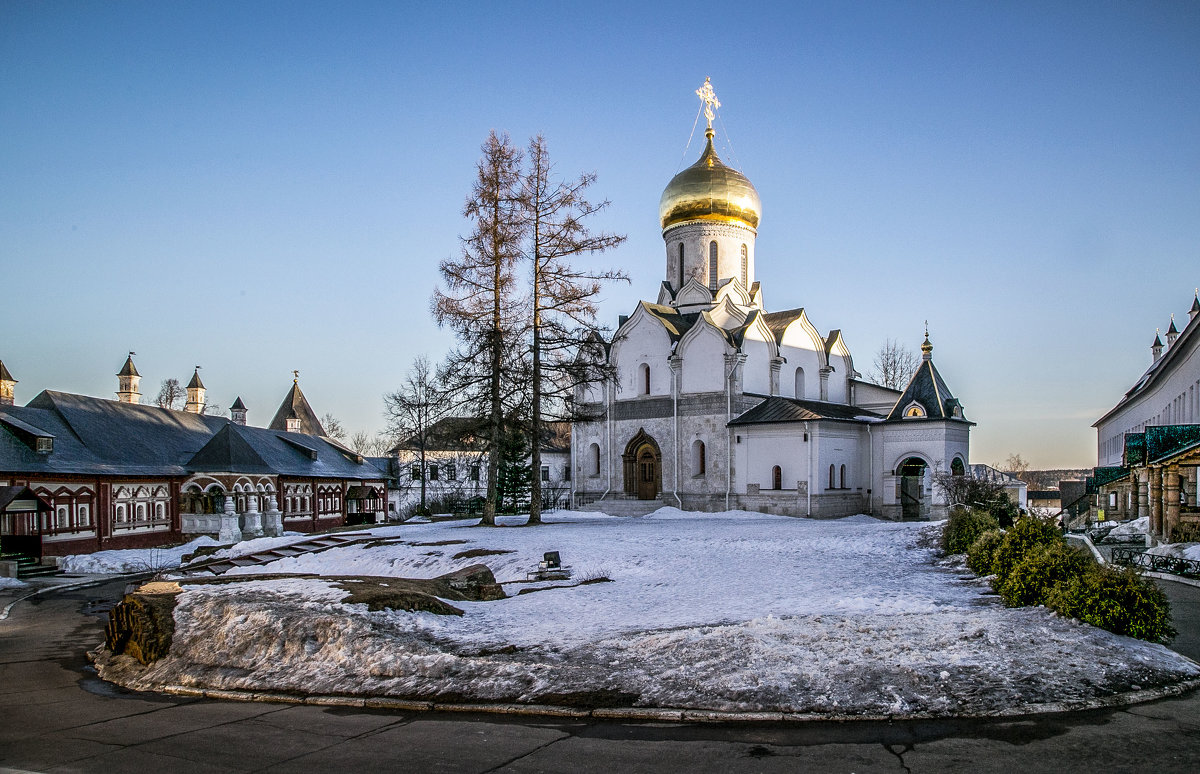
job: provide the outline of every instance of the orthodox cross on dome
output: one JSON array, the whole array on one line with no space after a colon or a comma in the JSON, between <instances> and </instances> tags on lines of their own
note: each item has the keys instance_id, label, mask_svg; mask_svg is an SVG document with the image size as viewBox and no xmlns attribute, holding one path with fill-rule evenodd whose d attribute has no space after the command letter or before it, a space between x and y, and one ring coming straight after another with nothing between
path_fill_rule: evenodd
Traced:
<instances>
[{"instance_id":1,"label":"orthodox cross on dome","mask_svg":"<svg viewBox=\"0 0 1200 774\"><path fill-rule=\"evenodd\" d=\"M715 118L715 110L721 106L717 98L711 85L710 78L707 77L702 87L695 92L704 104L703 112L707 120L707 128L711 131L713 119Z\"/></svg>"}]
</instances>

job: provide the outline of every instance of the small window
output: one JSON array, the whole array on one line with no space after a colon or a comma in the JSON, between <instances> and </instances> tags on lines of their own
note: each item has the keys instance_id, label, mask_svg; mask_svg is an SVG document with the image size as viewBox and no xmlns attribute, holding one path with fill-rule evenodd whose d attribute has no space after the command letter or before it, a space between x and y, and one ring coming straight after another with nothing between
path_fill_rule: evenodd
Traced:
<instances>
[{"instance_id":1,"label":"small window","mask_svg":"<svg viewBox=\"0 0 1200 774\"><path fill-rule=\"evenodd\" d=\"M706 447L702 440L695 440L692 446L692 468L693 476L702 476L706 474Z\"/></svg>"},{"instance_id":2,"label":"small window","mask_svg":"<svg viewBox=\"0 0 1200 774\"><path fill-rule=\"evenodd\" d=\"M829 483L828 488L831 489L837 488L835 486L835 467L832 463L829 467Z\"/></svg>"},{"instance_id":3,"label":"small window","mask_svg":"<svg viewBox=\"0 0 1200 774\"><path fill-rule=\"evenodd\" d=\"M90 526L90 516L89 507L86 505L79 505L77 511L78 521L78 525L83 527Z\"/></svg>"},{"instance_id":4,"label":"small window","mask_svg":"<svg viewBox=\"0 0 1200 774\"><path fill-rule=\"evenodd\" d=\"M568 464L563 466L563 481L571 481L571 473L572 473L570 464Z\"/></svg>"},{"instance_id":5,"label":"small window","mask_svg":"<svg viewBox=\"0 0 1200 774\"><path fill-rule=\"evenodd\" d=\"M780 466L774 466L772 470L772 489L777 490L782 490L782 471Z\"/></svg>"},{"instance_id":6,"label":"small window","mask_svg":"<svg viewBox=\"0 0 1200 774\"><path fill-rule=\"evenodd\" d=\"M590 475L596 476L600 474L600 450L598 444L594 443L589 446L588 465L588 471Z\"/></svg>"},{"instance_id":7,"label":"small window","mask_svg":"<svg viewBox=\"0 0 1200 774\"><path fill-rule=\"evenodd\" d=\"M439 466L436 464L431 464L429 467L429 480L434 481L439 480Z\"/></svg>"},{"instance_id":8,"label":"small window","mask_svg":"<svg viewBox=\"0 0 1200 774\"><path fill-rule=\"evenodd\" d=\"M445 478L448 480L456 480L456 470L455 465L451 464L447 464L445 467Z\"/></svg>"},{"instance_id":9,"label":"small window","mask_svg":"<svg viewBox=\"0 0 1200 774\"><path fill-rule=\"evenodd\" d=\"M542 465L541 470L540 477L542 482L550 482L550 469L548 465Z\"/></svg>"},{"instance_id":10,"label":"small window","mask_svg":"<svg viewBox=\"0 0 1200 774\"><path fill-rule=\"evenodd\" d=\"M904 418L916 418L925 417L926 413L922 405L916 402L912 402L904 411Z\"/></svg>"},{"instance_id":11,"label":"small window","mask_svg":"<svg viewBox=\"0 0 1200 774\"><path fill-rule=\"evenodd\" d=\"M1108 507L1115 509L1117 505L1117 493L1114 491L1108 493Z\"/></svg>"},{"instance_id":12,"label":"small window","mask_svg":"<svg viewBox=\"0 0 1200 774\"><path fill-rule=\"evenodd\" d=\"M678 291L684 285L684 246L681 241L678 245L677 268L677 283L676 290Z\"/></svg>"},{"instance_id":13,"label":"small window","mask_svg":"<svg viewBox=\"0 0 1200 774\"><path fill-rule=\"evenodd\" d=\"M803 367L798 367L795 372L795 397L798 399L804 399L805 395L805 376Z\"/></svg>"},{"instance_id":14,"label":"small window","mask_svg":"<svg viewBox=\"0 0 1200 774\"><path fill-rule=\"evenodd\" d=\"M639 386L640 394L645 395L650 395L651 379L650 368L648 364L643 363L639 365Z\"/></svg>"},{"instance_id":15,"label":"small window","mask_svg":"<svg viewBox=\"0 0 1200 774\"><path fill-rule=\"evenodd\" d=\"M716 241L711 241L709 247L709 289L715 291L718 283L718 246Z\"/></svg>"},{"instance_id":16,"label":"small window","mask_svg":"<svg viewBox=\"0 0 1200 774\"><path fill-rule=\"evenodd\" d=\"M748 248L746 244L741 244L741 263L740 267L741 281L744 287L748 287Z\"/></svg>"},{"instance_id":17,"label":"small window","mask_svg":"<svg viewBox=\"0 0 1200 774\"><path fill-rule=\"evenodd\" d=\"M45 437L38 437L36 440L36 452L40 454L49 454L53 452L53 438Z\"/></svg>"},{"instance_id":18,"label":"small window","mask_svg":"<svg viewBox=\"0 0 1200 774\"><path fill-rule=\"evenodd\" d=\"M411 479L415 481L417 480L421 480L422 476L420 465L418 463L414 463L411 467Z\"/></svg>"},{"instance_id":19,"label":"small window","mask_svg":"<svg viewBox=\"0 0 1200 774\"><path fill-rule=\"evenodd\" d=\"M480 465L471 465L469 473L471 481L476 482L480 481Z\"/></svg>"},{"instance_id":20,"label":"small window","mask_svg":"<svg viewBox=\"0 0 1200 774\"><path fill-rule=\"evenodd\" d=\"M843 463L840 467L840 489L847 489L846 482L846 467Z\"/></svg>"},{"instance_id":21,"label":"small window","mask_svg":"<svg viewBox=\"0 0 1200 774\"><path fill-rule=\"evenodd\" d=\"M953 476L960 477L965 475L965 466L961 458L955 457L951 464L951 473Z\"/></svg>"}]
</instances>

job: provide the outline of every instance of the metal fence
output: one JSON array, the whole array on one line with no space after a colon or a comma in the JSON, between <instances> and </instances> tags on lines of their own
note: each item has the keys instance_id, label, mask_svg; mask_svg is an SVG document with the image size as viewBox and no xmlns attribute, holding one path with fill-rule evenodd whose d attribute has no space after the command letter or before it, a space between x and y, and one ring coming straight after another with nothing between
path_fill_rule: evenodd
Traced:
<instances>
[{"instance_id":1,"label":"metal fence","mask_svg":"<svg viewBox=\"0 0 1200 774\"><path fill-rule=\"evenodd\" d=\"M1130 548L1112 548L1112 563L1121 565L1137 567L1144 570L1173 574L1193 578L1200 578L1200 561L1193 560L1174 556L1151 554L1146 553L1142 550Z\"/></svg>"}]
</instances>

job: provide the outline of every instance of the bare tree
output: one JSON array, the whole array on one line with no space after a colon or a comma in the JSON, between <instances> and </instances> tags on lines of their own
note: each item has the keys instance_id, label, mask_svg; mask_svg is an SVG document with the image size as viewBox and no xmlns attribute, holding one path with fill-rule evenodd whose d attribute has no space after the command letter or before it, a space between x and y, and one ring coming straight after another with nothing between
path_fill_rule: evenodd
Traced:
<instances>
[{"instance_id":1,"label":"bare tree","mask_svg":"<svg viewBox=\"0 0 1200 774\"><path fill-rule=\"evenodd\" d=\"M212 416L218 416L223 413L223 409L218 403L206 402L203 406L201 412L203 415Z\"/></svg>"},{"instance_id":2,"label":"bare tree","mask_svg":"<svg viewBox=\"0 0 1200 774\"><path fill-rule=\"evenodd\" d=\"M619 246L626 236L591 232L583 221L607 208L609 201L592 202L586 197L587 189L596 181L595 173L584 173L572 182L555 178L544 138L539 134L529 142L527 170L521 185L528 221L527 251L532 267L531 298L530 430L532 475L529 524L539 523L542 504L540 470L545 419L568 419L569 398L576 385L599 378L594 368L604 360L576 356L580 347L593 339L587 335L593 330L597 312L595 298L607 281L629 281L628 275L621 271L576 267L571 260Z\"/></svg>"},{"instance_id":3,"label":"bare tree","mask_svg":"<svg viewBox=\"0 0 1200 774\"><path fill-rule=\"evenodd\" d=\"M1027 477L1030 469L1030 463L1022 458L1019 453L1014 453L1009 455L1002 466L998 465L994 466L1001 470L1014 476L1019 479L1028 483Z\"/></svg>"},{"instance_id":4,"label":"bare tree","mask_svg":"<svg viewBox=\"0 0 1200 774\"><path fill-rule=\"evenodd\" d=\"M432 299L433 314L439 325L447 325L456 333L459 343L443 371L449 386L457 389L474 416L485 417L487 453L487 494L481 523L495 525L495 490L499 461L500 443L505 424L506 400L520 393L519 386L514 386L512 369L505 366L521 354L520 336L525 327L524 307L516 299L514 273L526 227L520 187L521 152L507 138L492 131L482 147L483 156L478 163L476 180L464 208L464 216L474 223L471 233L463 239L459 258L443 260L439 266L445 289L437 288Z\"/></svg>"},{"instance_id":5,"label":"bare tree","mask_svg":"<svg viewBox=\"0 0 1200 774\"><path fill-rule=\"evenodd\" d=\"M372 440L369 434L365 431L356 431L350 435L348 442L349 448L361 455L366 455L372 444Z\"/></svg>"},{"instance_id":6,"label":"bare tree","mask_svg":"<svg viewBox=\"0 0 1200 774\"><path fill-rule=\"evenodd\" d=\"M897 340L887 339L877 352L872 366L867 377L877 384L894 390L904 390L921 364L918 356Z\"/></svg>"},{"instance_id":7,"label":"bare tree","mask_svg":"<svg viewBox=\"0 0 1200 774\"><path fill-rule=\"evenodd\" d=\"M420 486L420 507L423 513L427 508L426 486L427 454L430 450L434 426L451 411L451 402L440 388L436 374L426 355L421 355L414 360L403 383L399 389L384 396L385 412L388 422L388 432L397 442L398 446L413 453L417 458Z\"/></svg>"},{"instance_id":8,"label":"bare tree","mask_svg":"<svg viewBox=\"0 0 1200 774\"><path fill-rule=\"evenodd\" d=\"M175 410L181 410L186 400L186 392L177 378L169 378L162 381L160 391L154 402L158 407Z\"/></svg>"},{"instance_id":9,"label":"bare tree","mask_svg":"<svg viewBox=\"0 0 1200 774\"><path fill-rule=\"evenodd\" d=\"M320 423L327 437L340 441L345 441L348 436L341 422L330 412L326 412L321 419Z\"/></svg>"}]
</instances>

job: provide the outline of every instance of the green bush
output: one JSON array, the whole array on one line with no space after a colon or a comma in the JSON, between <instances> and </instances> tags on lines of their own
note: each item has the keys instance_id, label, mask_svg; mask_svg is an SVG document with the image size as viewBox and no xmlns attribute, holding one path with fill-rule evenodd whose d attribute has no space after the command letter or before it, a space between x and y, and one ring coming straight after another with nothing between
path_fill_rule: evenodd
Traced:
<instances>
[{"instance_id":1,"label":"green bush","mask_svg":"<svg viewBox=\"0 0 1200 774\"><path fill-rule=\"evenodd\" d=\"M1116 633L1156 642L1165 642L1174 637L1176 631L1172 625L1169 603L1161 589L1131 568L1117 569L1110 566L1090 565L1084 572L1052 588L1046 595L1046 606L1062 615L1078 619Z\"/></svg>"},{"instance_id":2,"label":"green bush","mask_svg":"<svg viewBox=\"0 0 1200 774\"><path fill-rule=\"evenodd\" d=\"M1046 596L1054 586L1068 581L1084 573L1090 563L1090 557L1081 554L1059 538L1055 543L1033 545L1002 581L994 586L1006 605L1011 607L1039 605L1046 601Z\"/></svg>"},{"instance_id":3,"label":"green bush","mask_svg":"<svg viewBox=\"0 0 1200 774\"><path fill-rule=\"evenodd\" d=\"M995 517L985 510L965 507L957 507L951 511L942 535L942 550L949 554L964 554L981 534L992 529L998 529L999 525Z\"/></svg>"},{"instance_id":4,"label":"green bush","mask_svg":"<svg viewBox=\"0 0 1200 774\"><path fill-rule=\"evenodd\" d=\"M991 529L982 533L971 545L967 553L967 565L976 575L983 576L990 575L993 571L994 555L1003 538L1003 532L998 529Z\"/></svg>"},{"instance_id":5,"label":"green bush","mask_svg":"<svg viewBox=\"0 0 1200 774\"><path fill-rule=\"evenodd\" d=\"M1014 567L1022 561L1027 553L1035 546L1062 544L1064 540L1059 529L1052 521L1040 519L1034 516L1025 516L1018 519L1014 525L1005 532L1004 537L994 554L992 572L997 576L996 587L1005 580Z\"/></svg>"}]
</instances>

